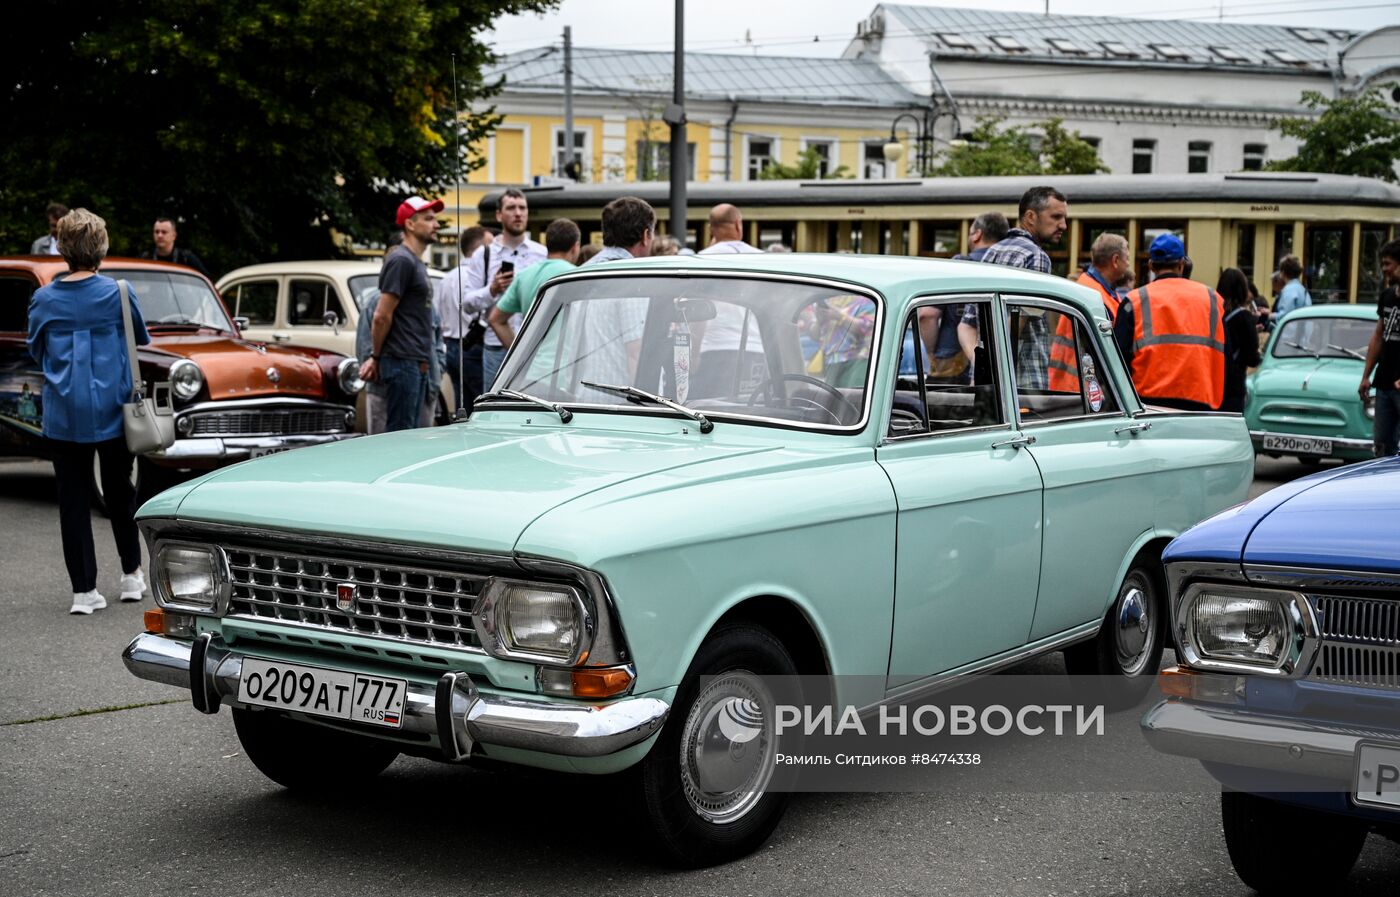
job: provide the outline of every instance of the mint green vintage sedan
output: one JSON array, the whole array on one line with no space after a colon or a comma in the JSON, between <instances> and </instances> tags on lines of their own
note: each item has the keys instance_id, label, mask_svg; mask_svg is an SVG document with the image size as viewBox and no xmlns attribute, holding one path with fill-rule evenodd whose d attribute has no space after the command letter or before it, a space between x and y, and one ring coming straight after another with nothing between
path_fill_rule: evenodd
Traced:
<instances>
[{"instance_id":1,"label":"mint green vintage sedan","mask_svg":"<svg viewBox=\"0 0 1400 897\"><path fill-rule=\"evenodd\" d=\"M871 711L962 674L999 668L1040 653L1064 649L1070 670L1112 676L1125 700L1145 693L1160 663L1166 618L1160 551L1178 532L1246 496L1254 456L1240 416L1147 410L1134 393L1095 295L1062 279L976 263L858 257L741 255L595 264L546 284L492 391L464 424L369 438L244 463L161 494L141 510L160 608L123 655L135 675L187 687L202 713L229 706L248 758L284 787L343 789L384 769L401 753L461 763L479 758L580 773L617 774L661 849L680 864L716 863L755 849L775 828L788 802L776 770L775 676L828 683L829 693L795 697ZM900 346L946 327L976 348L963 364L942 357L937 378L900 373ZM1066 390L1048 387L1052 364L1069 375ZM926 356L905 370L930 370Z\"/></svg>"},{"instance_id":2,"label":"mint green vintage sedan","mask_svg":"<svg viewBox=\"0 0 1400 897\"><path fill-rule=\"evenodd\" d=\"M1369 341L1376 327L1376 306L1331 304L1307 307L1290 313L1269 339L1261 366L1246 380L1249 393L1244 416L1257 450L1275 456L1292 455L1309 464L1324 459L1365 460L1373 457L1374 403L1363 407L1357 393Z\"/></svg>"}]
</instances>

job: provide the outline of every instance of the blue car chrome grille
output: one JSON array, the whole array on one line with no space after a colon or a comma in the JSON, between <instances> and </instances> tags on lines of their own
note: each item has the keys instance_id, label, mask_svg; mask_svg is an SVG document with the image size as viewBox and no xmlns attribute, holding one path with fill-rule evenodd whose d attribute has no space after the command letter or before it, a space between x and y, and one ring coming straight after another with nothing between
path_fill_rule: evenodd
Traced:
<instances>
[{"instance_id":1,"label":"blue car chrome grille","mask_svg":"<svg viewBox=\"0 0 1400 897\"><path fill-rule=\"evenodd\" d=\"M1313 595L1310 599L1323 641L1309 675L1310 679L1369 687L1400 688L1400 601Z\"/></svg>"},{"instance_id":2,"label":"blue car chrome grille","mask_svg":"<svg viewBox=\"0 0 1400 897\"><path fill-rule=\"evenodd\" d=\"M226 546L232 582L229 615L247 619L265 619L347 633L450 647L479 647L472 614L488 576L414 567L379 562Z\"/></svg>"}]
</instances>

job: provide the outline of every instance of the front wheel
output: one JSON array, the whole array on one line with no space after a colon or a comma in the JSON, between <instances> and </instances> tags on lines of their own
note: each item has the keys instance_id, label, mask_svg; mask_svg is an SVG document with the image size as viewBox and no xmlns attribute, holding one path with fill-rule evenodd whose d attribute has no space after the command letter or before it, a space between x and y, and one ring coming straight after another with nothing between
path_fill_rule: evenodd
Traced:
<instances>
[{"instance_id":1,"label":"front wheel","mask_svg":"<svg viewBox=\"0 0 1400 897\"><path fill-rule=\"evenodd\" d=\"M1348 876L1364 845L1368 828L1365 824L1343 816L1280 802L1246 793L1226 790L1221 793L1222 822L1228 853L1236 873L1243 883L1263 895L1321 893L1331 892ZM1281 846L1296 842L1301 834L1307 838L1307 855L1301 862L1291 862L1280 853Z\"/></svg>"},{"instance_id":2,"label":"front wheel","mask_svg":"<svg viewBox=\"0 0 1400 897\"><path fill-rule=\"evenodd\" d=\"M800 695L785 694L790 689L798 690L795 665L785 646L765 629L749 624L734 624L718 629L702 646L680 686L669 719L647 757L630 771L640 803L646 832L663 855L680 866L695 867L723 863L751 853L767 840L786 810L789 793L771 789L777 765L776 705L800 700Z\"/></svg>"},{"instance_id":3,"label":"front wheel","mask_svg":"<svg viewBox=\"0 0 1400 897\"><path fill-rule=\"evenodd\" d=\"M232 708L235 729L244 751L256 767L270 779L291 790L324 793L347 791L347 787L377 776L397 758L399 750L390 743L293 719L274 712Z\"/></svg>"},{"instance_id":4,"label":"front wheel","mask_svg":"<svg viewBox=\"0 0 1400 897\"><path fill-rule=\"evenodd\" d=\"M1110 709L1124 709L1135 705L1143 699L1153 684L1161 663L1166 631L1166 609L1160 561L1154 555L1138 558L1126 575L1095 639L1064 649L1066 669L1072 676L1085 677L1080 683L1091 695Z\"/></svg>"}]
</instances>

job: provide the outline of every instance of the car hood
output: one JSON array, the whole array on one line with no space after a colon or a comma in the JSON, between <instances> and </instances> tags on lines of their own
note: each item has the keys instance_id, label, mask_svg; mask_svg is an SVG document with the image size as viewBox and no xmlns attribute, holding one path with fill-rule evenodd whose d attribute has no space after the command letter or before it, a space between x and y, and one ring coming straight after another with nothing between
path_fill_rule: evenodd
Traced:
<instances>
[{"instance_id":1,"label":"car hood","mask_svg":"<svg viewBox=\"0 0 1400 897\"><path fill-rule=\"evenodd\" d=\"M374 436L284 453L237 465L197 481L173 510L169 492L142 508L142 517L171 514L186 519L495 553L510 553L524 529L546 512L579 497L630 480L777 448L752 444L719 445L675 424L665 433L550 426L471 424Z\"/></svg>"},{"instance_id":2,"label":"car hood","mask_svg":"<svg viewBox=\"0 0 1400 897\"><path fill-rule=\"evenodd\" d=\"M318 361L295 349L260 344L223 335L153 333L151 348L166 355L189 359L198 364L203 374L210 399L217 400L274 395L291 395L318 398L325 394L324 380Z\"/></svg>"},{"instance_id":3,"label":"car hood","mask_svg":"<svg viewBox=\"0 0 1400 897\"><path fill-rule=\"evenodd\" d=\"M1349 358L1308 359L1272 359L1252 376L1251 383L1254 394L1261 396L1286 396L1296 398L1314 397L1320 399L1356 401L1356 393L1363 363Z\"/></svg>"},{"instance_id":4,"label":"car hood","mask_svg":"<svg viewBox=\"0 0 1400 897\"><path fill-rule=\"evenodd\" d=\"M1248 537L1242 558L1245 563L1365 571L1400 572L1400 480L1400 456L1349 467L1290 496L1259 520Z\"/></svg>"}]
</instances>

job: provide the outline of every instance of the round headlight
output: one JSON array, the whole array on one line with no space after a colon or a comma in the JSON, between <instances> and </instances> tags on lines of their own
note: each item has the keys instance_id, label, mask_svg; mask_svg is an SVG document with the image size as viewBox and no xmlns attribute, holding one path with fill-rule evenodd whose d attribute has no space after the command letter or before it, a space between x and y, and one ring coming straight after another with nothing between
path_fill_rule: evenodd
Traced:
<instances>
[{"instance_id":1,"label":"round headlight","mask_svg":"<svg viewBox=\"0 0 1400 897\"><path fill-rule=\"evenodd\" d=\"M176 398L184 401L188 401L197 395L203 386L204 380L202 372L196 363L188 359L180 359L171 366L169 377L173 393Z\"/></svg>"},{"instance_id":2,"label":"round headlight","mask_svg":"<svg viewBox=\"0 0 1400 897\"><path fill-rule=\"evenodd\" d=\"M337 378L340 389L347 394L353 395L359 392L364 386L364 382L359 376L360 363L356 358L344 358L337 367Z\"/></svg>"}]
</instances>

